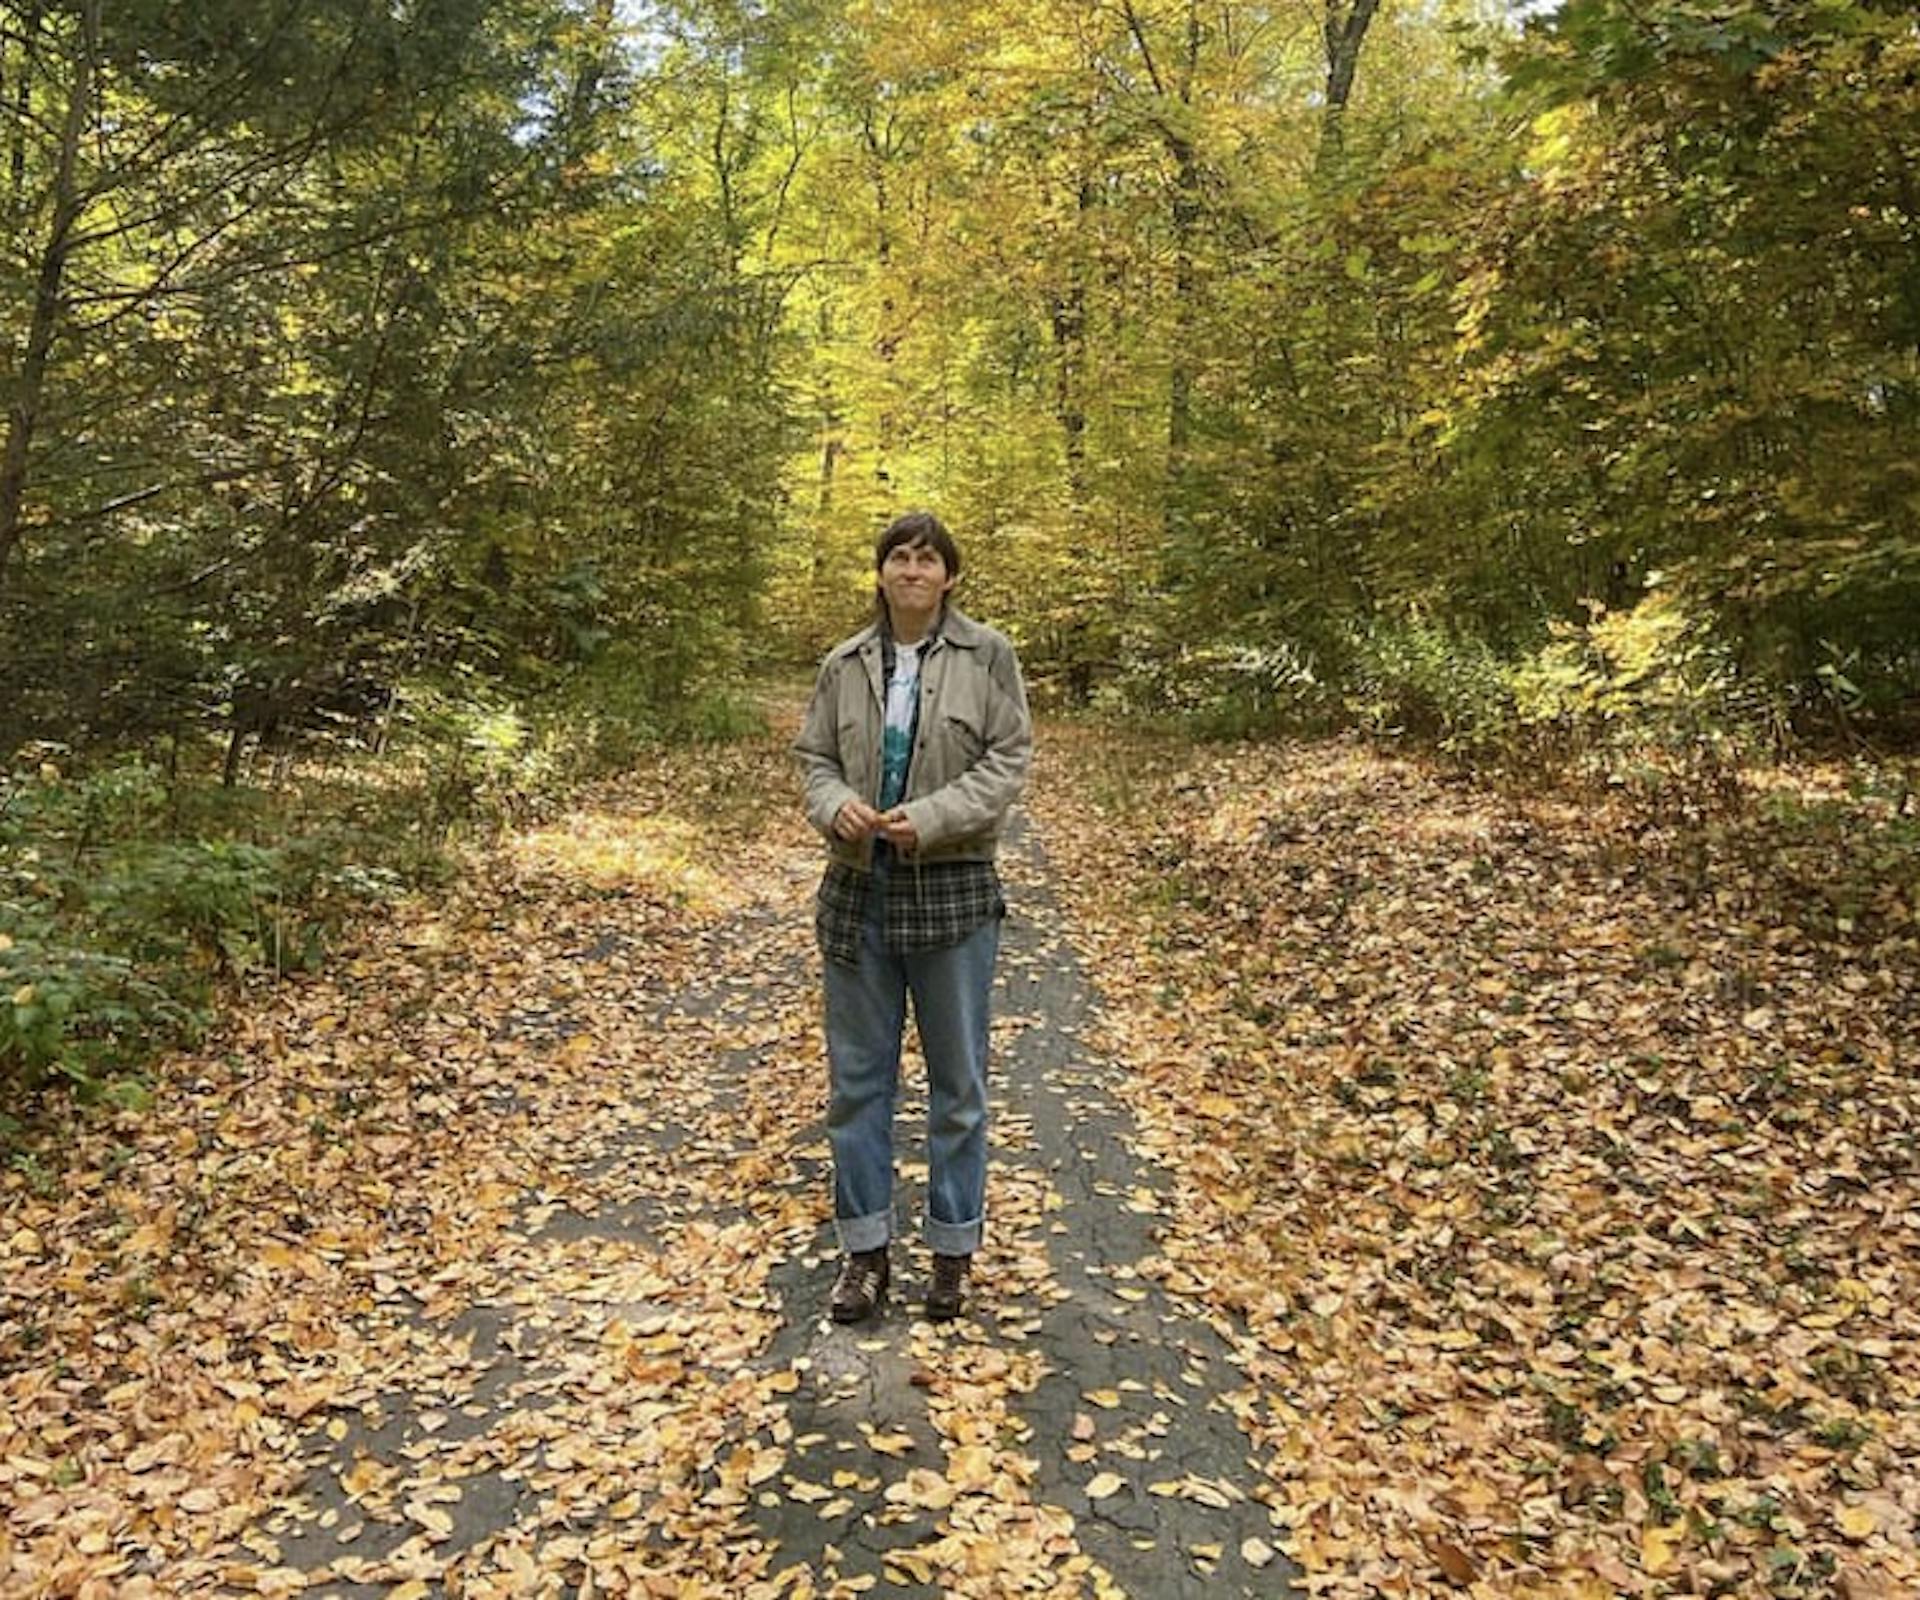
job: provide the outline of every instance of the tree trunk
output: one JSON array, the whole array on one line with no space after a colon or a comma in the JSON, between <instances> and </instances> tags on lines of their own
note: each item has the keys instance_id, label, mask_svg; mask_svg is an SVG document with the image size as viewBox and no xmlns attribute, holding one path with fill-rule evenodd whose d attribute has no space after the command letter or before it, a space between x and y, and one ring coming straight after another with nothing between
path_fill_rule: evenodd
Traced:
<instances>
[{"instance_id":1,"label":"tree trunk","mask_svg":"<svg viewBox=\"0 0 1920 1600\"><path fill-rule=\"evenodd\" d=\"M51 223L41 257L25 351L15 365L15 393L9 411L4 449L0 451L0 590L4 590L7 568L20 535L32 437L43 406L50 354L63 313L63 286L73 232L82 207L76 172L81 140L90 114L101 0L83 0L74 43L71 81L53 182Z\"/></svg>"},{"instance_id":2,"label":"tree trunk","mask_svg":"<svg viewBox=\"0 0 1920 1600\"><path fill-rule=\"evenodd\" d=\"M1175 163L1175 188L1172 208L1175 262L1174 343L1170 381L1168 435L1170 480L1177 496L1183 486L1191 430L1192 338L1195 326L1196 273L1193 244L1201 212L1199 160L1188 121L1179 135L1169 140ZM1187 0L1186 35L1178 93L1182 107L1191 110L1202 40L1198 0Z\"/></svg>"},{"instance_id":3,"label":"tree trunk","mask_svg":"<svg viewBox=\"0 0 1920 1600\"><path fill-rule=\"evenodd\" d=\"M616 47L615 30L617 22L615 0L594 0L593 10L583 35L571 100L566 112L568 156L575 161L585 155L591 143L593 123L600 87L606 75Z\"/></svg>"},{"instance_id":4,"label":"tree trunk","mask_svg":"<svg viewBox=\"0 0 1920 1600\"><path fill-rule=\"evenodd\" d=\"M1077 185L1074 239L1071 246L1069 275L1066 287L1052 297L1050 321L1056 352L1055 415L1060 428L1069 495L1069 512L1077 535L1087 511L1089 492L1086 468L1086 414L1085 403L1088 297L1086 249L1086 219L1094 201L1092 177L1083 174Z\"/></svg>"},{"instance_id":5,"label":"tree trunk","mask_svg":"<svg viewBox=\"0 0 1920 1600\"><path fill-rule=\"evenodd\" d=\"M14 132L9 159L10 182L8 216L18 218L24 214L23 197L26 170L27 136L32 108L32 81L36 69L37 47L42 18L42 0L32 0L22 20L20 65L13 91Z\"/></svg>"},{"instance_id":6,"label":"tree trunk","mask_svg":"<svg viewBox=\"0 0 1920 1600\"><path fill-rule=\"evenodd\" d=\"M1327 11L1324 33L1328 66L1322 124L1322 135L1316 159L1316 177L1324 179L1336 174L1344 159L1344 121L1364 40L1382 0L1352 0L1351 8L1342 14L1341 0L1326 0Z\"/></svg>"},{"instance_id":7,"label":"tree trunk","mask_svg":"<svg viewBox=\"0 0 1920 1600\"><path fill-rule=\"evenodd\" d=\"M874 475L876 483L890 486L892 480L891 461L897 433L893 372L902 332L896 324L896 307L891 276L893 260L893 213L888 167L898 151L891 116L883 134L876 126L876 110L869 105L863 113L863 137L867 153L875 207L875 258L882 287L875 351L881 365L883 398L876 424Z\"/></svg>"}]
</instances>

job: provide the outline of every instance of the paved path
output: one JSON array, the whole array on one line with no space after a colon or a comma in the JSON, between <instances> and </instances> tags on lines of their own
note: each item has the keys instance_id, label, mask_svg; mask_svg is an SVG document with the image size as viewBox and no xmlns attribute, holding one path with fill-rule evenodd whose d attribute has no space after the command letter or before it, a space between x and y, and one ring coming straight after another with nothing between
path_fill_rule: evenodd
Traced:
<instances>
[{"instance_id":1,"label":"paved path","mask_svg":"<svg viewBox=\"0 0 1920 1600\"><path fill-rule=\"evenodd\" d=\"M527 1196L494 1270L458 1305L413 1292L405 1329L433 1380L360 1395L349 1425L313 1429L303 1492L260 1523L253 1540L276 1570L308 1572L308 1594L389 1595L412 1575L413 1594L673 1592L637 1574L674 1571L675 1549L711 1505L759 1574L742 1595L892 1593L1293 1594L1231 1404L1244 1382L1215 1331L1144 1272L1166 1191L1165 1176L1136 1158L1109 1068L1082 1044L1097 999L1064 939L1039 842L1017 825L1004 863L1013 907L1000 967L988 1245L978 1260L970 1315L943 1327L919 1319L929 1259L916 1239L896 1248L894 1304L871 1324L838 1328L822 1316L833 1263L812 955L805 934L814 863L798 854L711 937L700 976L668 993L643 982L617 929L572 952L588 983L509 1013L500 1030L565 1048L617 1003L636 1028L709 1065L703 1079L646 1084L644 1062L549 1154L552 1187ZM628 1493L609 1464L632 1459L638 1429L686 1430L672 1402L692 1382L733 1384L742 1404L737 1422L690 1442L681 1480L647 1455L656 1502ZM737 1348L696 1361L675 1347L686 1293L663 1288L650 1251L709 1258L727 1314L741 1317ZM921 1075L910 1057L900 1129L902 1224L919 1217L924 1180ZM638 1389L608 1382L593 1360L614 1340ZM773 1258L740 1262L739 1239Z\"/></svg>"}]
</instances>

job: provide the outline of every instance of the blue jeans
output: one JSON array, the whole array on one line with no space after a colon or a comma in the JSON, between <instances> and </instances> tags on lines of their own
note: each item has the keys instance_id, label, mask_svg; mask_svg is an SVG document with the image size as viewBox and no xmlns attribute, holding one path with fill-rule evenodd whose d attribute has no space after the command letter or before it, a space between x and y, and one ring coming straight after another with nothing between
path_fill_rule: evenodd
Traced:
<instances>
[{"instance_id":1,"label":"blue jeans","mask_svg":"<svg viewBox=\"0 0 1920 1600\"><path fill-rule=\"evenodd\" d=\"M908 994L929 1074L928 1139L929 1173L924 1233L930 1248L941 1254L970 1254L979 1247L983 1232L988 1108L986 1088L991 988L1000 935L1000 919L991 918L957 945L905 955L889 953L883 945L877 893L862 933L859 963L852 967L825 961L826 1032L830 1067L829 1136L835 1167L835 1216L841 1247L849 1252L885 1247L893 1233L893 1125Z\"/></svg>"}]
</instances>

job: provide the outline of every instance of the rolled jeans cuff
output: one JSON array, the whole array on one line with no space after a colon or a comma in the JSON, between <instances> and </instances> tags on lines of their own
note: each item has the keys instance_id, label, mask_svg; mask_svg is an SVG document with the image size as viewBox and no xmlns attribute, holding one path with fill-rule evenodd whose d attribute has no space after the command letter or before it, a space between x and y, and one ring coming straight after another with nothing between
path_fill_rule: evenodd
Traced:
<instances>
[{"instance_id":1,"label":"rolled jeans cuff","mask_svg":"<svg viewBox=\"0 0 1920 1600\"><path fill-rule=\"evenodd\" d=\"M935 1253L946 1255L971 1255L980 1248L983 1236L984 1218L977 1218L969 1223L946 1223L929 1215L924 1218L923 1229L926 1242Z\"/></svg>"},{"instance_id":2,"label":"rolled jeans cuff","mask_svg":"<svg viewBox=\"0 0 1920 1600\"><path fill-rule=\"evenodd\" d=\"M849 1253L868 1251L883 1248L890 1243L893 1219L891 1211L882 1211L858 1217L834 1219L842 1251Z\"/></svg>"}]
</instances>

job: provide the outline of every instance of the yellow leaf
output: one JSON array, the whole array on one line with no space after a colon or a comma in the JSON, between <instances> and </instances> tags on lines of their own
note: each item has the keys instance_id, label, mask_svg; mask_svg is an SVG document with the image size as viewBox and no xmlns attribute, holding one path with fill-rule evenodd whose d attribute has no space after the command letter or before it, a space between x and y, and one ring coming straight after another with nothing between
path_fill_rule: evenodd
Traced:
<instances>
[{"instance_id":1,"label":"yellow leaf","mask_svg":"<svg viewBox=\"0 0 1920 1600\"><path fill-rule=\"evenodd\" d=\"M933 1564L924 1556L914 1551L901 1549L887 1552L885 1559L887 1575L890 1581L902 1584L915 1583L925 1586L931 1584L933 1579Z\"/></svg>"},{"instance_id":2,"label":"yellow leaf","mask_svg":"<svg viewBox=\"0 0 1920 1600\"><path fill-rule=\"evenodd\" d=\"M1111 1471L1103 1471L1095 1476L1087 1485L1086 1492L1088 1499L1097 1501L1108 1498L1116 1493L1124 1486L1125 1480L1118 1474Z\"/></svg>"},{"instance_id":3,"label":"yellow leaf","mask_svg":"<svg viewBox=\"0 0 1920 1600\"><path fill-rule=\"evenodd\" d=\"M1863 1540L1871 1536L1877 1528L1877 1518L1870 1507L1858 1505L1850 1505L1842 1508L1835 1514L1835 1522L1850 1539Z\"/></svg>"},{"instance_id":4,"label":"yellow leaf","mask_svg":"<svg viewBox=\"0 0 1920 1600\"><path fill-rule=\"evenodd\" d=\"M905 1479L889 1488L884 1496L890 1503L903 1503L924 1509L943 1510L952 1503L956 1493L955 1486L938 1473L926 1468L913 1468ZM888 1559L896 1559L899 1552L889 1552Z\"/></svg>"},{"instance_id":5,"label":"yellow leaf","mask_svg":"<svg viewBox=\"0 0 1920 1600\"><path fill-rule=\"evenodd\" d=\"M947 1478L958 1488L964 1490L983 1490L991 1484L994 1476L991 1449L980 1445L964 1445L952 1450L948 1463Z\"/></svg>"},{"instance_id":6,"label":"yellow leaf","mask_svg":"<svg viewBox=\"0 0 1920 1600\"><path fill-rule=\"evenodd\" d=\"M389 1475L388 1469L377 1459L371 1456L360 1456L348 1470L340 1475L341 1486L351 1498L358 1498L379 1487Z\"/></svg>"},{"instance_id":7,"label":"yellow leaf","mask_svg":"<svg viewBox=\"0 0 1920 1600\"><path fill-rule=\"evenodd\" d=\"M1273 1560L1276 1553L1273 1547L1257 1537L1249 1537L1243 1541L1240 1547L1241 1556L1249 1565L1258 1568L1263 1568Z\"/></svg>"},{"instance_id":8,"label":"yellow leaf","mask_svg":"<svg viewBox=\"0 0 1920 1600\"><path fill-rule=\"evenodd\" d=\"M451 1537L454 1525L448 1514L437 1507L417 1499L407 1502L405 1508L406 1514L426 1530L437 1540Z\"/></svg>"},{"instance_id":9,"label":"yellow leaf","mask_svg":"<svg viewBox=\"0 0 1920 1600\"><path fill-rule=\"evenodd\" d=\"M1643 1569L1649 1574L1658 1574L1672 1564L1676 1547L1685 1535L1686 1521L1682 1519L1663 1527L1644 1529L1642 1537L1641 1561Z\"/></svg>"},{"instance_id":10,"label":"yellow leaf","mask_svg":"<svg viewBox=\"0 0 1920 1600\"><path fill-rule=\"evenodd\" d=\"M1102 1389L1088 1392L1083 1397L1090 1403L1104 1409L1115 1409L1120 1403L1120 1396L1115 1389Z\"/></svg>"}]
</instances>

